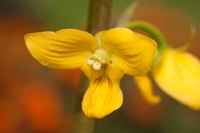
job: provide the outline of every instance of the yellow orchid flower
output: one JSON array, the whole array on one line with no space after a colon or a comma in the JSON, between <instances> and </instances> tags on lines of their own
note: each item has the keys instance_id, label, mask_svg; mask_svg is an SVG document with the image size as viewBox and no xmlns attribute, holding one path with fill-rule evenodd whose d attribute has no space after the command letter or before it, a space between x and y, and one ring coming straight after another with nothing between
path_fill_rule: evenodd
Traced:
<instances>
[{"instance_id":1,"label":"yellow orchid flower","mask_svg":"<svg viewBox=\"0 0 200 133\"><path fill-rule=\"evenodd\" d=\"M164 52L160 60L157 65L153 69L152 74L156 82L160 87L162 90L175 99L183 104L188 106L194 109L200 109L200 62L196 57L189 53L185 51L177 49L177 50L171 48L167 48Z\"/></svg>"},{"instance_id":2,"label":"yellow orchid flower","mask_svg":"<svg viewBox=\"0 0 200 133\"><path fill-rule=\"evenodd\" d=\"M198 110L200 109L200 62L196 57L189 53L185 51L177 49L176 49L169 48L165 50L157 63L151 70L152 77L161 89L170 96L172 97L181 103L193 109ZM152 104L156 104L160 102L160 97L156 95L153 94L151 81L148 76L138 76L134 78L142 94L146 100L147 101Z\"/></svg>"},{"instance_id":3,"label":"yellow orchid flower","mask_svg":"<svg viewBox=\"0 0 200 133\"><path fill-rule=\"evenodd\" d=\"M98 33L94 36L84 31L73 29L65 29L54 32L48 31L44 32L32 33L25 35L25 39L26 45L32 56L38 61L42 64L51 68L62 69L70 69L79 68L82 70L89 80L89 86L83 98L82 105L82 109L86 116L90 117L101 118L111 113L122 105L123 97L120 87L120 79L126 74L133 76L137 76L146 74L150 67L151 62L155 55L157 46L155 42L151 39L147 37L140 34L134 32L126 28L115 28L104 31Z\"/></svg>"},{"instance_id":4,"label":"yellow orchid flower","mask_svg":"<svg viewBox=\"0 0 200 133\"><path fill-rule=\"evenodd\" d=\"M183 104L193 109L198 110L200 109L200 60L185 50L190 46L195 34L195 28L191 26L191 40L185 45L181 48L177 49L169 47L166 41L158 29L150 24L143 22L132 22L127 27L141 28L149 32L156 40L160 46L159 51L158 58L155 58L154 63L150 71L152 78L164 92L178 101ZM148 102L152 104L156 104L160 102L160 97L154 94L153 95L152 84L151 79L147 76L141 76L133 77L139 89L146 100Z\"/></svg>"}]
</instances>

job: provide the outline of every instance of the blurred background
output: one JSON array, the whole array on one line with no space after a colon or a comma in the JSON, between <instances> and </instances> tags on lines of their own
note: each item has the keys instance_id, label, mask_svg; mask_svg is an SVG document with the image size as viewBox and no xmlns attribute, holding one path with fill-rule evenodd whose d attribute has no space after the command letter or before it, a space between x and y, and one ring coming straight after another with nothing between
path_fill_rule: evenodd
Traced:
<instances>
[{"instance_id":1,"label":"blurred background","mask_svg":"<svg viewBox=\"0 0 200 133\"><path fill-rule=\"evenodd\" d=\"M0 0L0 133L72 133L73 121L73 117L76 100L77 92L80 85L80 70L55 70L44 67L34 60L30 55L26 49L23 37L25 33L47 30L58 30L64 28L75 28L84 29L86 23L88 10L89 0ZM130 77L125 77L121 84L124 95L124 102L121 108L103 119L99 120L96 130L97 133L189 133L200 133L200 112L191 110L175 101L166 95L155 86L155 90L157 94L161 95L163 101L158 105L150 105L144 101ZM200 0L190 0L141 0L133 12L130 20L145 20L159 27L166 37L169 43L175 47L185 44L190 38L190 26L195 25L197 29L197 34L192 46L189 51L200 58L200 34L199 30L200 22ZM113 21L118 20L124 11L134 0L113 0L113 7L112 14Z\"/></svg>"}]
</instances>

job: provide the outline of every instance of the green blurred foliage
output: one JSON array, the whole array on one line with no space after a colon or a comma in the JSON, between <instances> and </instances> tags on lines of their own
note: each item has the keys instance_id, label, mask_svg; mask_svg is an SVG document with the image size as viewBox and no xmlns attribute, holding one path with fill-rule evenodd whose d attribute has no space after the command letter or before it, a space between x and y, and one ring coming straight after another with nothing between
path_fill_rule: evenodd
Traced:
<instances>
[{"instance_id":1,"label":"green blurred foliage","mask_svg":"<svg viewBox=\"0 0 200 133\"><path fill-rule=\"evenodd\" d=\"M88 10L89 4L89 0L58 0L60 1L54 0L29 0L29 6L36 16L40 17L42 20L47 21L51 27L55 29L59 29L63 28L68 27L74 28L81 25L82 23L86 23ZM113 3L114 9L119 10L121 10L127 7L127 5L131 3L133 1L131 0L124 0L126 1L120 0L113 0Z\"/></svg>"},{"instance_id":2,"label":"green blurred foliage","mask_svg":"<svg viewBox=\"0 0 200 133\"><path fill-rule=\"evenodd\" d=\"M83 23L86 23L89 4L89 0L39 0L28 0L29 4L29 8L35 13L35 15L44 21L46 21L49 25L51 27L54 29L59 29L63 28L68 27L74 28L78 26L82 26ZM177 1L171 0L162 0L165 5L171 8L180 9L184 10L187 12L197 20L200 21L200 16L199 14L200 10L199 6L200 2L199 0L194 0L190 1L186 0L175 0ZM122 12L127 6L131 4L134 0L113 0L113 10L115 11Z\"/></svg>"},{"instance_id":3,"label":"green blurred foliage","mask_svg":"<svg viewBox=\"0 0 200 133\"><path fill-rule=\"evenodd\" d=\"M29 4L31 9L34 13L38 17L43 20L47 22L50 26L51 27L55 29L59 29L69 27L74 28L78 26L83 26L80 24L85 23L86 23L89 4L89 0L44 0L29 0ZM134 0L113 0L113 6L114 10L121 10L127 7L127 5L131 3Z\"/></svg>"},{"instance_id":4,"label":"green blurred foliage","mask_svg":"<svg viewBox=\"0 0 200 133\"><path fill-rule=\"evenodd\" d=\"M81 24L81 20L82 21L86 18L87 14L87 10L89 1L87 0L45 0L30 0L29 3L31 5L32 9L37 16L38 16L43 20L47 22L50 26L56 29L60 29L62 28L69 27L73 28Z\"/></svg>"},{"instance_id":5,"label":"green blurred foliage","mask_svg":"<svg viewBox=\"0 0 200 133\"><path fill-rule=\"evenodd\" d=\"M200 1L198 0L164 0L164 3L171 8L180 9L180 10L184 10L189 14L194 17L194 19L200 22L200 14L199 16L200 11L199 4L200 6Z\"/></svg>"}]
</instances>

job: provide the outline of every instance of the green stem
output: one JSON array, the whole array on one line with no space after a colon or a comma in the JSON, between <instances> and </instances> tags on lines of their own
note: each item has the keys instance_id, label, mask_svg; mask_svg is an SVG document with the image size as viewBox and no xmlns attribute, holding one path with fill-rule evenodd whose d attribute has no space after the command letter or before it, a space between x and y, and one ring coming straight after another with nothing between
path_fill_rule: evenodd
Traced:
<instances>
[{"instance_id":1,"label":"green stem","mask_svg":"<svg viewBox=\"0 0 200 133\"><path fill-rule=\"evenodd\" d=\"M104 30L108 28L109 28L110 17L111 13L112 0L90 0L89 14L88 19L87 31L94 34L99 31Z\"/></svg>"},{"instance_id":2,"label":"green stem","mask_svg":"<svg viewBox=\"0 0 200 133\"><path fill-rule=\"evenodd\" d=\"M161 50L162 48L162 50L168 47L168 44L164 36L158 28L151 24L146 22L140 21L133 21L135 22L131 22L124 25L122 26L124 27L132 29L139 29L143 30L151 35L155 40L158 44L159 50Z\"/></svg>"},{"instance_id":3,"label":"green stem","mask_svg":"<svg viewBox=\"0 0 200 133\"><path fill-rule=\"evenodd\" d=\"M93 34L94 34L99 31L107 29L109 26L111 10L111 6L112 0L90 0L89 14L88 18L87 31ZM75 133L93 133L95 132L95 128L97 121L96 119L89 118L85 116L81 110L81 106L82 98L84 94L87 87L86 86L86 80L84 76L82 76L81 87L79 92L77 96L77 105L75 123Z\"/></svg>"}]
</instances>

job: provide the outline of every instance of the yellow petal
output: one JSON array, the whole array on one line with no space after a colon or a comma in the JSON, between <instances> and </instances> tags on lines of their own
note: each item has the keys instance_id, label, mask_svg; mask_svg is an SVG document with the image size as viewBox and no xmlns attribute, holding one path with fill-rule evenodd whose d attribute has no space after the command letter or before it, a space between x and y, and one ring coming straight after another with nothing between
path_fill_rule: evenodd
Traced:
<instances>
[{"instance_id":1,"label":"yellow petal","mask_svg":"<svg viewBox=\"0 0 200 133\"><path fill-rule=\"evenodd\" d=\"M135 82L137 85L141 93L147 102L151 104L158 104L160 101L160 97L154 94L153 93L152 83L151 82L148 76L137 76L135 77L134 78Z\"/></svg>"},{"instance_id":2,"label":"yellow petal","mask_svg":"<svg viewBox=\"0 0 200 133\"><path fill-rule=\"evenodd\" d=\"M98 118L102 118L107 115L111 113L117 109L122 105L123 97L121 90L119 86L119 81L113 81L109 78L105 77L100 77L95 80L90 82L89 88L87 90L84 96L82 104L82 109L86 116L91 117Z\"/></svg>"},{"instance_id":3,"label":"yellow petal","mask_svg":"<svg viewBox=\"0 0 200 133\"><path fill-rule=\"evenodd\" d=\"M97 47L97 43L95 38L90 34L86 32L78 30L72 29L65 29L55 32L51 32L51 31L32 33L25 35L25 39L26 45L28 49L34 58L42 64L49 67L53 68L64 69L73 68L77 68L81 66L86 60L87 57L93 52L94 52Z\"/></svg>"},{"instance_id":4,"label":"yellow petal","mask_svg":"<svg viewBox=\"0 0 200 133\"><path fill-rule=\"evenodd\" d=\"M194 109L200 109L200 63L198 59L194 56L188 53L181 51L177 51L171 49L167 50L166 50L160 63L156 67L153 72L153 77L154 75L155 80L164 92L165 92L180 102Z\"/></svg>"},{"instance_id":5,"label":"yellow petal","mask_svg":"<svg viewBox=\"0 0 200 133\"><path fill-rule=\"evenodd\" d=\"M157 44L151 39L147 37L137 33L131 31L131 30L124 28L113 28L102 33L101 40L103 48L106 49L107 52L111 54L111 62L117 65L121 70L127 74L134 76L138 75L142 75L146 74L149 69L150 66L153 58L154 58L156 51Z\"/></svg>"}]
</instances>

